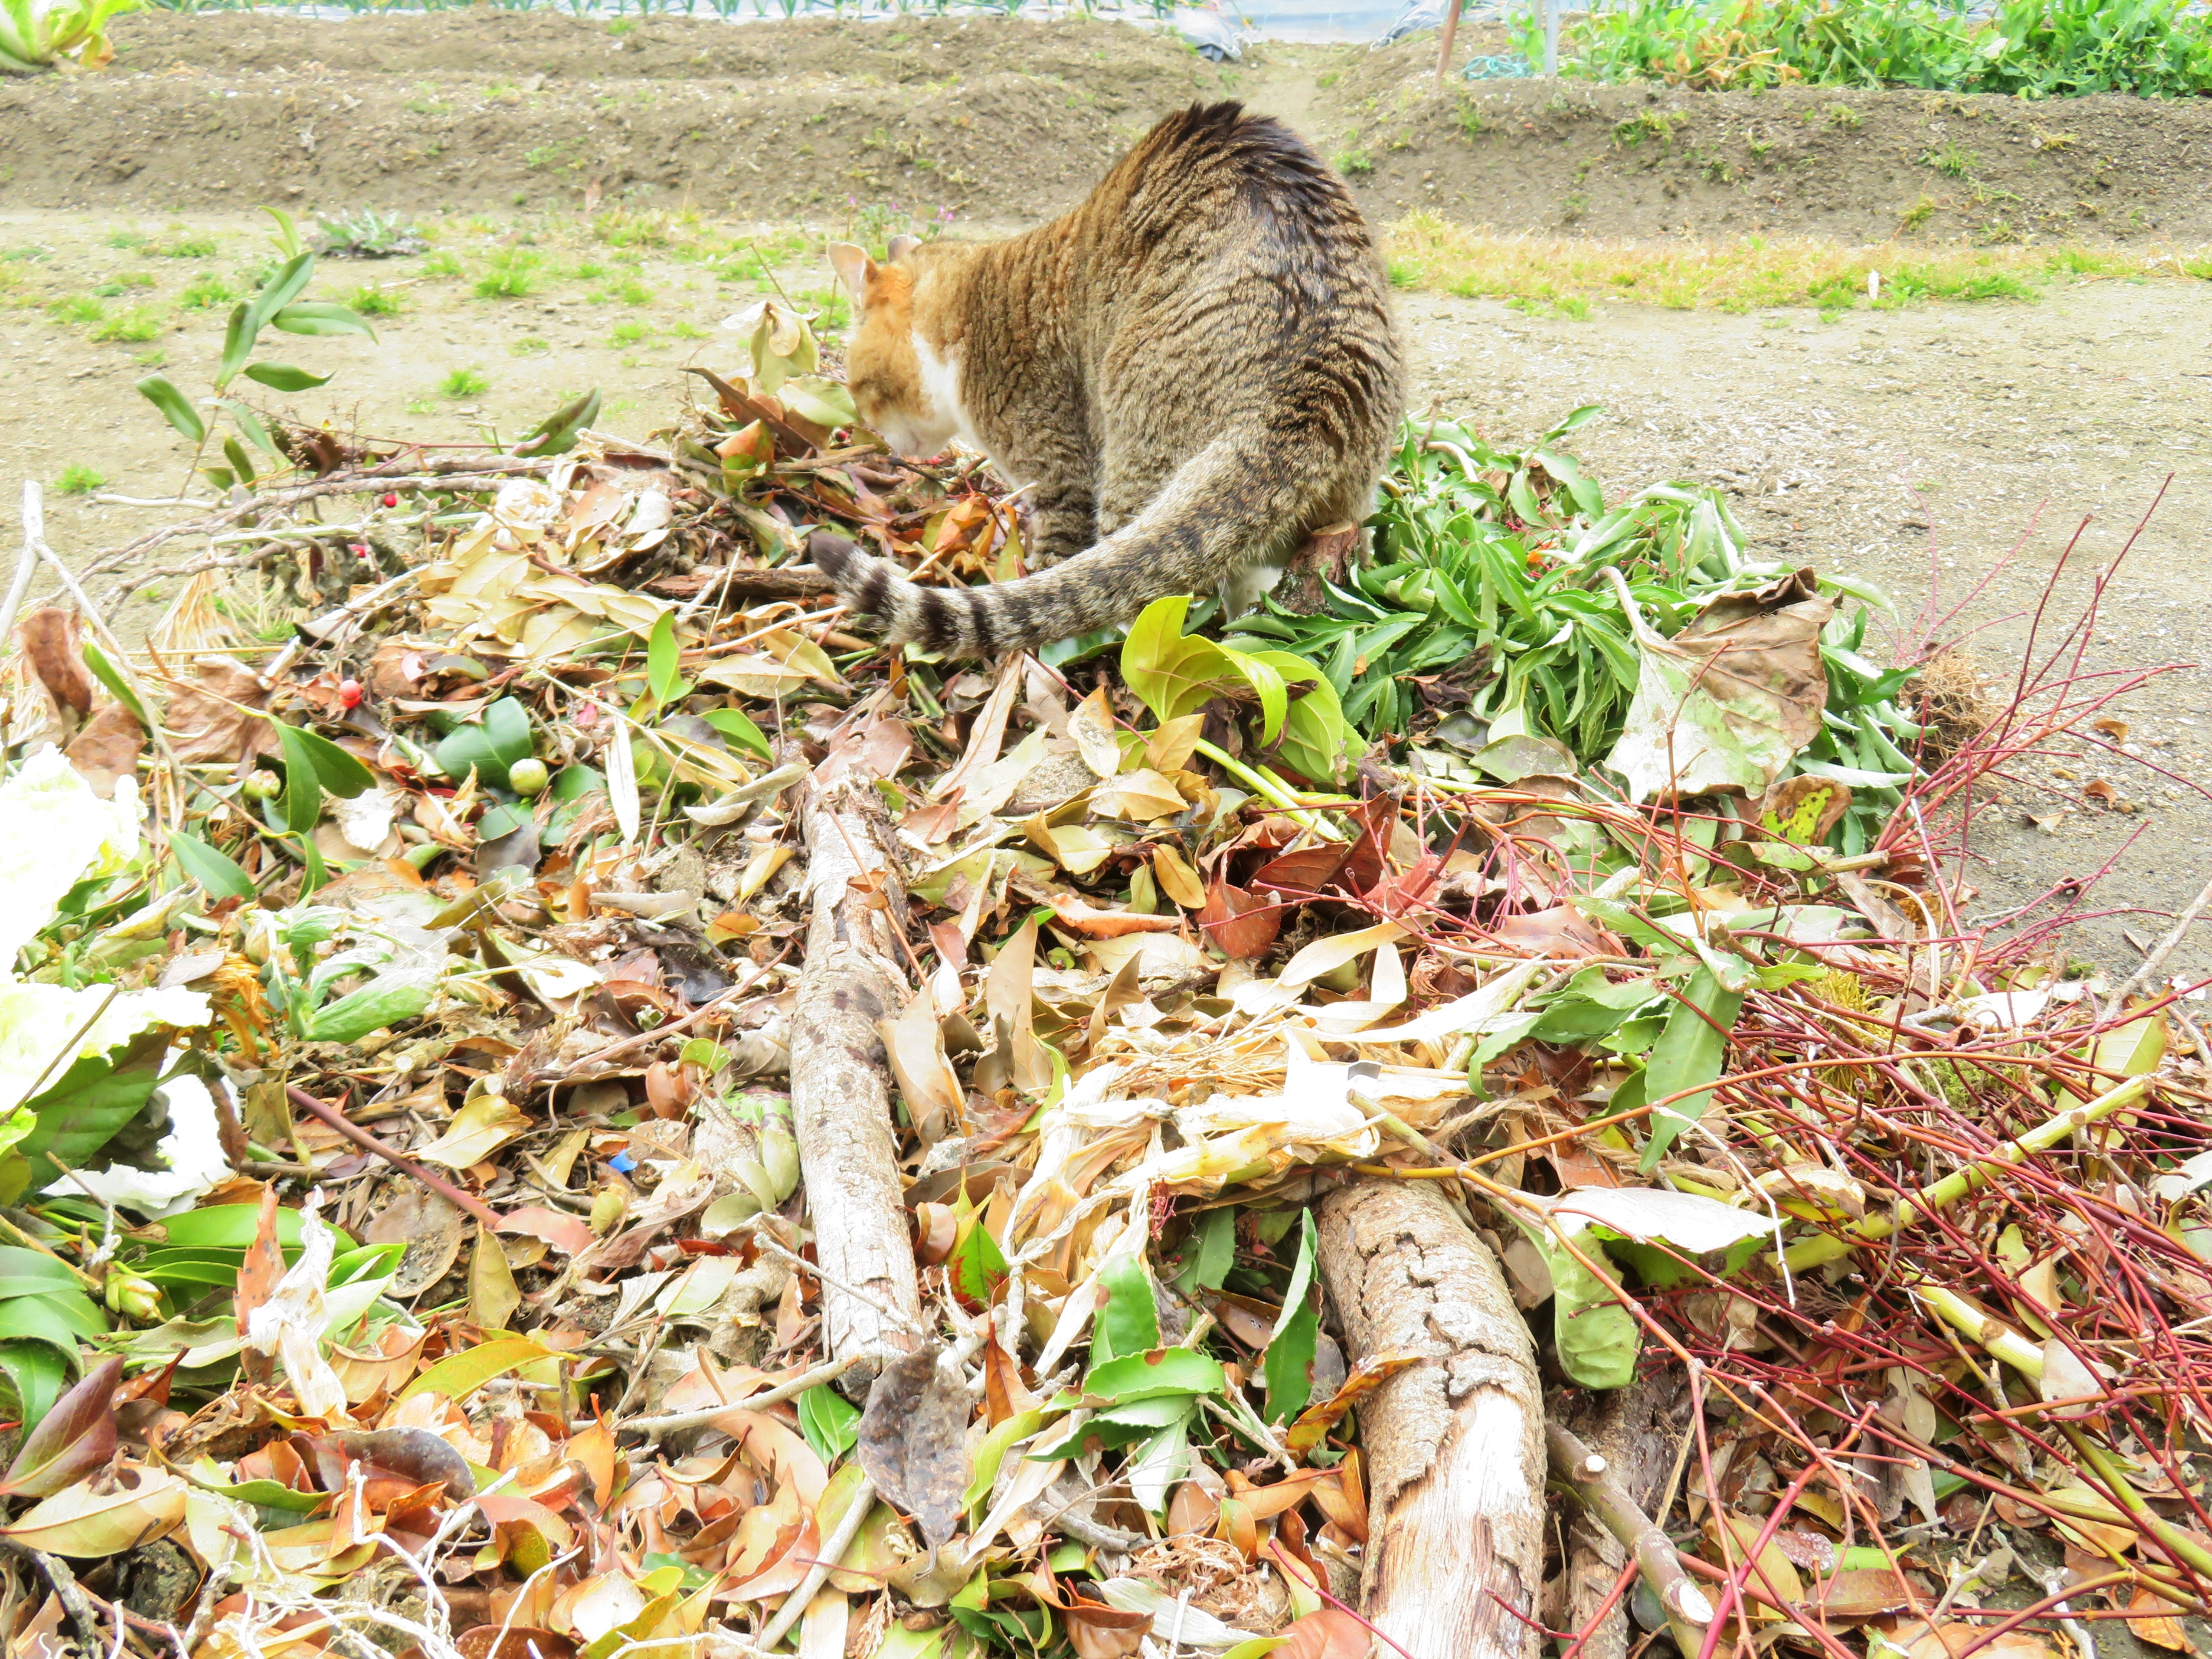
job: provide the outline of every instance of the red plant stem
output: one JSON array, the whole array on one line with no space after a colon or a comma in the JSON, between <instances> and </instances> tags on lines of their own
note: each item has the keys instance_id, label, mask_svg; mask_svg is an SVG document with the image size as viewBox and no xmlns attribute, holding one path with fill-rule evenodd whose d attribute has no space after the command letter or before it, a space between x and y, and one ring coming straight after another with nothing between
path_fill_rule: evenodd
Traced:
<instances>
[{"instance_id":1,"label":"red plant stem","mask_svg":"<svg viewBox=\"0 0 2212 1659\"><path fill-rule=\"evenodd\" d=\"M335 1129L364 1150L376 1155L406 1173L487 1227L496 1231L504 1219L488 1206L343 1117L342 1114L294 1085L286 1085L286 1096L291 1103Z\"/></svg>"}]
</instances>

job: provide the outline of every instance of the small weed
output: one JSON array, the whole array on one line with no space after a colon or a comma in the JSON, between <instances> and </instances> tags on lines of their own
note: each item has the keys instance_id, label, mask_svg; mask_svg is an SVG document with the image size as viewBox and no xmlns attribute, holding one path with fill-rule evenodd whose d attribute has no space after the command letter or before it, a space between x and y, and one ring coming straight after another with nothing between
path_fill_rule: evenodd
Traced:
<instances>
[{"instance_id":1,"label":"small weed","mask_svg":"<svg viewBox=\"0 0 2212 1659\"><path fill-rule=\"evenodd\" d=\"M2185 274L2197 279L2212 282L2212 258L2197 258L2181 262L2181 268Z\"/></svg>"},{"instance_id":2,"label":"small weed","mask_svg":"<svg viewBox=\"0 0 2212 1659\"><path fill-rule=\"evenodd\" d=\"M399 315L404 308L404 300L401 294L364 284L355 287L343 302L356 312L367 316L391 317Z\"/></svg>"},{"instance_id":3,"label":"small weed","mask_svg":"<svg viewBox=\"0 0 2212 1659\"><path fill-rule=\"evenodd\" d=\"M530 356L548 353L551 349L549 341L535 337L527 337L513 343L509 347L510 354L518 356Z\"/></svg>"},{"instance_id":4,"label":"small weed","mask_svg":"<svg viewBox=\"0 0 2212 1659\"><path fill-rule=\"evenodd\" d=\"M688 340L701 340L709 337L708 331L687 320L681 320L673 325L671 332L678 337Z\"/></svg>"},{"instance_id":5,"label":"small weed","mask_svg":"<svg viewBox=\"0 0 2212 1659\"><path fill-rule=\"evenodd\" d=\"M595 262L586 261L574 266L570 274L578 280L590 281L600 279L607 274L605 267Z\"/></svg>"},{"instance_id":6,"label":"small weed","mask_svg":"<svg viewBox=\"0 0 2212 1659\"><path fill-rule=\"evenodd\" d=\"M215 273L206 272L195 276L185 287L179 297L179 303L186 309L201 310L224 305L238 298L235 291L229 283Z\"/></svg>"},{"instance_id":7,"label":"small weed","mask_svg":"<svg viewBox=\"0 0 2212 1659\"><path fill-rule=\"evenodd\" d=\"M1486 124L1479 106L1470 101L1462 101L1459 106L1456 118L1458 125L1465 136L1470 139L1478 138L1486 130Z\"/></svg>"},{"instance_id":8,"label":"small weed","mask_svg":"<svg viewBox=\"0 0 2212 1659\"><path fill-rule=\"evenodd\" d=\"M1863 121L1859 112L1848 104L1835 102L1824 106L1823 114L1830 125L1849 131L1859 128Z\"/></svg>"},{"instance_id":9,"label":"small weed","mask_svg":"<svg viewBox=\"0 0 2212 1659\"><path fill-rule=\"evenodd\" d=\"M457 368L447 374L441 383L439 389L441 394L448 398L459 399L477 397L489 389L489 382L486 376L476 368Z\"/></svg>"},{"instance_id":10,"label":"small weed","mask_svg":"<svg viewBox=\"0 0 2212 1659\"><path fill-rule=\"evenodd\" d=\"M1330 70L1323 73L1316 77L1316 86L1322 89L1332 88L1340 80L1342 72L1339 70Z\"/></svg>"},{"instance_id":11,"label":"small weed","mask_svg":"<svg viewBox=\"0 0 2212 1659\"><path fill-rule=\"evenodd\" d=\"M421 416L434 413L438 406L434 401L425 398L415 398L409 401L406 405L406 411L412 415Z\"/></svg>"},{"instance_id":12,"label":"small weed","mask_svg":"<svg viewBox=\"0 0 2212 1659\"><path fill-rule=\"evenodd\" d=\"M1573 191L1565 198L1561 205L1561 218L1563 222L1571 224L1579 222L1585 215L1590 204L1587 192Z\"/></svg>"},{"instance_id":13,"label":"small weed","mask_svg":"<svg viewBox=\"0 0 2212 1659\"><path fill-rule=\"evenodd\" d=\"M160 314L145 307L133 307L105 320L93 329L89 338L96 342L142 343L160 337L164 321Z\"/></svg>"},{"instance_id":14,"label":"small weed","mask_svg":"<svg viewBox=\"0 0 2212 1659\"><path fill-rule=\"evenodd\" d=\"M1419 286L1422 279L1422 268L1415 261L1393 257L1385 263L1388 276L1394 289L1410 289Z\"/></svg>"},{"instance_id":15,"label":"small weed","mask_svg":"<svg viewBox=\"0 0 2212 1659\"><path fill-rule=\"evenodd\" d=\"M1332 159L1332 164L1340 173L1351 178L1363 178L1373 173L1375 164L1372 158L1364 149L1349 149L1338 152Z\"/></svg>"},{"instance_id":16,"label":"small weed","mask_svg":"<svg viewBox=\"0 0 2212 1659\"><path fill-rule=\"evenodd\" d=\"M139 367L151 369L159 368L165 366L167 362L166 350L158 348L133 355L133 361Z\"/></svg>"},{"instance_id":17,"label":"small weed","mask_svg":"<svg viewBox=\"0 0 2212 1659\"><path fill-rule=\"evenodd\" d=\"M1900 217L1899 229L1907 231L1916 229L1927 222L1936 210L1938 204L1932 198L1923 193Z\"/></svg>"},{"instance_id":18,"label":"small weed","mask_svg":"<svg viewBox=\"0 0 2212 1659\"><path fill-rule=\"evenodd\" d=\"M533 251L511 247L494 253L488 261L488 268L474 284L476 296L487 299L516 299L535 292L538 285L537 271L544 258Z\"/></svg>"},{"instance_id":19,"label":"small weed","mask_svg":"<svg viewBox=\"0 0 2212 1659\"><path fill-rule=\"evenodd\" d=\"M149 240L143 234L126 230L118 230L111 234L106 240L106 245L111 248L122 249L133 249L143 246Z\"/></svg>"},{"instance_id":20,"label":"small weed","mask_svg":"<svg viewBox=\"0 0 2212 1659\"><path fill-rule=\"evenodd\" d=\"M91 467L82 464L72 464L64 468L55 481L55 488L62 493L75 495L88 495L104 487L108 483L105 476Z\"/></svg>"},{"instance_id":21,"label":"small weed","mask_svg":"<svg viewBox=\"0 0 2212 1659\"><path fill-rule=\"evenodd\" d=\"M2062 152L2070 148L2075 141L2075 135L2071 132L2047 132L2037 128L2033 130L2034 144L2037 150L2044 152Z\"/></svg>"},{"instance_id":22,"label":"small weed","mask_svg":"<svg viewBox=\"0 0 2212 1659\"><path fill-rule=\"evenodd\" d=\"M106 316L106 307L99 299L88 295L74 295L50 302L46 308L49 316L58 322L83 325L99 323Z\"/></svg>"},{"instance_id":23,"label":"small weed","mask_svg":"<svg viewBox=\"0 0 2212 1659\"><path fill-rule=\"evenodd\" d=\"M654 297L652 290L638 279L631 277L619 283L613 291L617 298L625 304L634 307L649 305Z\"/></svg>"},{"instance_id":24,"label":"small weed","mask_svg":"<svg viewBox=\"0 0 2212 1659\"><path fill-rule=\"evenodd\" d=\"M1963 149L1954 142L1949 142L1939 151L1931 149L1918 158L1920 164L1929 167L1948 177L1960 179L1966 178L1979 160L1978 152Z\"/></svg>"},{"instance_id":25,"label":"small weed","mask_svg":"<svg viewBox=\"0 0 2212 1659\"><path fill-rule=\"evenodd\" d=\"M165 243L146 245L145 251L155 255L173 258L210 258L216 256L218 248L214 238L205 236L182 237Z\"/></svg>"},{"instance_id":26,"label":"small weed","mask_svg":"<svg viewBox=\"0 0 2212 1659\"><path fill-rule=\"evenodd\" d=\"M617 324L611 331L612 342L617 345L636 345L648 338L652 331L650 325L643 321L632 319Z\"/></svg>"},{"instance_id":27,"label":"small weed","mask_svg":"<svg viewBox=\"0 0 2212 1659\"><path fill-rule=\"evenodd\" d=\"M372 208L365 207L334 218L319 216L318 224L322 240L321 253L336 257L377 258L406 256L422 252L427 244L416 225L397 215L383 216Z\"/></svg>"},{"instance_id":28,"label":"small weed","mask_svg":"<svg viewBox=\"0 0 2212 1659\"><path fill-rule=\"evenodd\" d=\"M431 276L460 276L463 273L463 267L459 258L449 251L441 250L431 254L423 263L422 270L424 275Z\"/></svg>"}]
</instances>

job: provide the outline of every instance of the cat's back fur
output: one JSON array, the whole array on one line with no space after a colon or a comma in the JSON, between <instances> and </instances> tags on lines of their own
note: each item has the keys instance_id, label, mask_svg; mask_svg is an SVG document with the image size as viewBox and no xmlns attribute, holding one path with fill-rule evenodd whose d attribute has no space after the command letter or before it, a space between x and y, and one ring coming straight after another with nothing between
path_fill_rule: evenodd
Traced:
<instances>
[{"instance_id":1,"label":"cat's back fur","mask_svg":"<svg viewBox=\"0 0 2212 1659\"><path fill-rule=\"evenodd\" d=\"M862 420L906 453L931 454L956 435L988 454L1006 477L1029 490L1031 576L981 587L927 588L825 532L810 546L849 606L873 616L889 637L963 655L1033 646L1125 621L1160 595L1212 591L1248 567L1280 558L1320 526L1365 517L1402 408L1401 366L1384 275L1366 224L1341 183L1310 149L1277 122L1224 103L1194 106L1163 119L1073 211L1033 232L989 244L894 242L884 264L848 246L831 250L860 313L847 362Z\"/></svg>"}]
</instances>

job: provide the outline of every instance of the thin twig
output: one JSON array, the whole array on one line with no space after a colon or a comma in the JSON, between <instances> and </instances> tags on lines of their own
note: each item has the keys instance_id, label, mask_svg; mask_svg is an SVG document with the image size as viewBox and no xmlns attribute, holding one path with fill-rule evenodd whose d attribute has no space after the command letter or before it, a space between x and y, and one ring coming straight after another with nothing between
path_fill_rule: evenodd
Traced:
<instances>
[{"instance_id":1,"label":"thin twig","mask_svg":"<svg viewBox=\"0 0 2212 1659\"><path fill-rule=\"evenodd\" d=\"M717 1405L692 1411L629 1419L615 1425L617 1431L635 1431L646 1433L651 1438L686 1429L708 1426L734 1410L760 1410L789 1401L817 1386L834 1382L866 1356L857 1353L824 1362L781 1384L759 1394L739 1397Z\"/></svg>"},{"instance_id":2,"label":"thin twig","mask_svg":"<svg viewBox=\"0 0 2212 1659\"><path fill-rule=\"evenodd\" d=\"M496 1231L504 1224L504 1218L478 1200L349 1121L339 1112L295 1085L286 1085L287 1099L347 1137L357 1146L392 1164L490 1229Z\"/></svg>"},{"instance_id":3,"label":"thin twig","mask_svg":"<svg viewBox=\"0 0 2212 1659\"><path fill-rule=\"evenodd\" d=\"M877 1494L873 1481L864 1474L835 1533L824 1545L811 1567L758 1638L758 1645L772 1650L802 1615L854 1540L873 1506Z\"/></svg>"}]
</instances>

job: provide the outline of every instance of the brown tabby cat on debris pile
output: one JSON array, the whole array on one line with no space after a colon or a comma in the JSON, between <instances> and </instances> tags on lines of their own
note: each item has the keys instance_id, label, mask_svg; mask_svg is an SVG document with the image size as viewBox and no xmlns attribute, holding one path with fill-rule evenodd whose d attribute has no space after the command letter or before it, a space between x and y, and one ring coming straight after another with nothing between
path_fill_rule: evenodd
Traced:
<instances>
[{"instance_id":1,"label":"brown tabby cat on debris pile","mask_svg":"<svg viewBox=\"0 0 2212 1659\"><path fill-rule=\"evenodd\" d=\"M1025 554L1037 573L1003 586L923 588L839 537L817 532L809 550L850 608L875 617L889 640L962 656L1032 647L1128 620L1154 598L1220 590L1234 611L1265 590L1251 574L1291 553L1314 528L1365 518L1402 409L1401 364L1383 271L1363 218L1334 174L1285 127L1229 102L1191 107L1161 121L1071 213L1036 230L994 244L925 244L895 237L884 265L849 244L830 250L860 318L847 360L860 418L902 453L931 455L955 437L987 454L1009 483L1027 487L1033 522Z\"/></svg>"}]
</instances>

